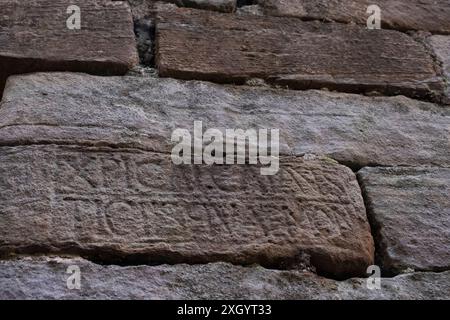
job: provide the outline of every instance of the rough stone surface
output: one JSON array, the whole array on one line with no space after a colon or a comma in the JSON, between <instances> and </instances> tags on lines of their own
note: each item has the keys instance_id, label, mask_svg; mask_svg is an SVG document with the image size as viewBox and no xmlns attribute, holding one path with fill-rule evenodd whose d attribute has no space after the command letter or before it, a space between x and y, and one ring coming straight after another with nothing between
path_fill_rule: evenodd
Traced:
<instances>
[{"instance_id":1,"label":"rough stone surface","mask_svg":"<svg viewBox=\"0 0 450 320\"><path fill-rule=\"evenodd\" d=\"M68 7L74 3L70 0L35 0L29 1L1 0L0 7L0 97L2 92L6 78L12 74L40 71L79 71L98 74L123 74L130 68L138 62L130 10L126 3L120 2L89 0L77 1L81 11L81 30L68 30L66 22L70 15L66 13Z\"/></svg>"},{"instance_id":2,"label":"rough stone surface","mask_svg":"<svg viewBox=\"0 0 450 320\"><path fill-rule=\"evenodd\" d=\"M151 0L114 1L110 0L0 0L0 99L0 169L0 299L132 299L450 299L450 107L450 46L450 0L381 0L377 3L367 0L165 0L161 3ZM175 165L171 158L173 130L186 129L193 134L194 121L202 121L205 129L280 129L281 135L280 171L274 176L262 176L261 165ZM375 4L381 7L383 30L366 30L367 6ZM368 265L382 266L382 277L382 290L369 290L365 278ZM81 267L81 290L68 290L68 265ZM66 26L71 4L81 7L81 30L71 30Z\"/></svg>"},{"instance_id":3,"label":"rough stone surface","mask_svg":"<svg viewBox=\"0 0 450 320\"><path fill-rule=\"evenodd\" d=\"M236 10L236 0L128 0L131 7L132 12L135 19L149 18L153 18L155 13L155 5L158 1L176 5L182 7L186 7L213 11L226 12L230 13Z\"/></svg>"},{"instance_id":4,"label":"rough stone surface","mask_svg":"<svg viewBox=\"0 0 450 320\"><path fill-rule=\"evenodd\" d=\"M129 0L134 20L134 27L139 55L141 64L147 66L154 66L154 41L155 27L154 23L155 17L155 6L156 0ZM236 8L236 0L162 0L165 2L183 7L188 7L223 12L233 12Z\"/></svg>"},{"instance_id":5,"label":"rough stone surface","mask_svg":"<svg viewBox=\"0 0 450 320\"><path fill-rule=\"evenodd\" d=\"M156 64L161 76L188 79L208 80L223 83L234 83L241 84L252 78L260 78L268 82L289 87L293 89L314 89L327 88L340 91L357 93L377 91L389 95L401 94L419 98L433 98L441 95L444 87L442 79L436 75L435 63L423 45L404 33L388 30L368 30L359 26L332 23L306 22L293 18L263 17L252 15L243 16L163 6L159 6L156 24Z\"/></svg>"},{"instance_id":6,"label":"rough stone surface","mask_svg":"<svg viewBox=\"0 0 450 320\"><path fill-rule=\"evenodd\" d=\"M169 0L168 2L174 3L178 5L178 6L195 8L223 12L231 12L235 11L236 7L236 0Z\"/></svg>"},{"instance_id":7,"label":"rough stone surface","mask_svg":"<svg viewBox=\"0 0 450 320\"><path fill-rule=\"evenodd\" d=\"M258 263L269 266L294 268L307 256L306 262L322 273L340 277L364 274L366 269L373 261L373 244L362 198L356 178L351 170L328 159L304 160L297 157L280 158L280 172L273 176L261 176L257 166L230 165L224 166L177 166L172 163L170 155L132 150L45 146L0 148L0 252L70 252L108 259L125 259L152 262L198 262L227 261L241 264Z\"/></svg>"},{"instance_id":8,"label":"rough stone surface","mask_svg":"<svg viewBox=\"0 0 450 320\"><path fill-rule=\"evenodd\" d=\"M409 268L416 270L428 270L437 271L450 269L450 169L440 168L364 168L358 174L364 193L369 218L374 229L380 263L388 271L397 272Z\"/></svg>"},{"instance_id":9,"label":"rough stone surface","mask_svg":"<svg viewBox=\"0 0 450 320\"><path fill-rule=\"evenodd\" d=\"M151 18L152 19L154 18L155 10L155 2L157 1L151 0L128 0L129 5L130 5L134 21L138 20Z\"/></svg>"},{"instance_id":10,"label":"rough stone surface","mask_svg":"<svg viewBox=\"0 0 450 320\"><path fill-rule=\"evenodd\" d=\"M25 258L0 262L0 299L259 299L371 299L449 299L450 285L450 272L438 273L417 273L401 275L394 278L381 278L381 290L368 290L366 279L355 279L339 282L319 277L311 273L298 271L286 271L270 270L259 267L244 267L223 263L214 263L205 265L145 266L126 267L112 266L100 266L78 258L52 258ZM67 268L74 265L79 266L81 273L81 290L68 290L67 285Z\"/></svg>"},{"instance_id":11,"label":"rough stone surface","mask_svg":"<svg viewBox=\"0 0 450 320\"><path fill-rule=\"evenodd\" d=\"M371 0L257 0L263 6L266 14L281 16L285 16L298 17L306 19L314 19L366 25L368 17L367 8L371 5L378 5L381 10L381 17L382 27L400 30L404 31L409 30L420 30L446 34L450 34L450 1L446 0L379 0L375 1Z\"/></svg>"},{"instance_id":12,"label":"rough stone surface","mask_svg":"<svg viewBox=\"0 0 450 320\"><path fill-rule=\"evenodd\" d=\"M437 57L441 63L444 74L446 78L446 84L447 88L445 92L445 99L444 103L450 104L450 36L435 35L430 37L429 41Z\"/></svg>"},{"instance_id":13,"label":"rough stone surface","mask_svg":"<svg viewBox=\"0 0 450 320\"><path fill-rule=\"evenodd\" d=\"M264 13L260 5L247 5L245 6L237 7L236 14L241 15L247 15L249 14L254 15L264 15Z\"/></svg>"},{"instance_id":14,"label":"rough stone surface","mask_svg":"<svg viewBox=\"0 0 450 320\"><path fill-rule=\"evenodd\" d=\"M193 132L193 121L203 121L204 128L216 128L224 132L226 128L245 129L280 128L280 153L287 155L301 155L310 153L328 156L356 168L368 165L433 165L450 167L450 109L402 97L366 97L357 95L312 91L275 90L240 86L223 86L202 82L142 77L102 77L69 73L50 73L16 76L10 78L0 108L0 145L37 144L49 143L120 146L129 146L150 151L170 152L173 146L170 140L173 129L183 128Z\"/></svg>"}]
</instances>

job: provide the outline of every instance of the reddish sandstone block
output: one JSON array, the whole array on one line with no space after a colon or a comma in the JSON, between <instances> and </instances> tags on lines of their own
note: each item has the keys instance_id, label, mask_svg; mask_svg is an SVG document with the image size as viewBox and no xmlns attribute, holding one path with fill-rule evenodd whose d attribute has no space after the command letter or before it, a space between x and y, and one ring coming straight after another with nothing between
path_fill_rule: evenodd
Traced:
<instances>
[{"instance_id":1,"label":"reddish sandstone block","mask_svg":"<svg viewBox=\"0 0 450 320\"><path fill-rule=\"evenodd\" d=\"M297 17L305 19L312 19L334 21L366 25L368 16L367 9L370 5L377 5L381 11L381 23L383 28L387 28L405 31L406 30L420 30L446 34L450 34L450 1L446 0L441 1L429 0L379 0L375 1L371 0L258 0L263 7L266 14L280 16L286 16Z\"/></svg>"},{"instance_id":2,"label":"reddish sandstone block","mask_svg":"<svg viewBox=\"0 0 450 320\"><path fill-rule=\"evenodd\" d=\"M227 261L239 264L258 263L268 267L299 268L304 264L311 265L319 271L339 278L365 274L367 266L373 263L373 242L360 190L354 174L350 169L326 159L307 160L297 157L282 157L280 172L273 176L261 176L257 166L230 165L226 166L175 166L168 155L129 149L89 148L53 146L0 147L0 253L74 253L115 261L126 259L142 262L187 263L205 263L217 261Z\"/></svg>"},{"instance_id":3,"label":"reddish sandstone block","mask_svg":"<svg viewBox=\"0 0 450 320\"><path fill-rule=\"evenodd\" d=\"M197 10L165 7L159 10L157 22L157 65L162 76L189 79L207 80L225 83L243 83L250 78L260 78L272 83L289 86L294 89L327 88L347 92L379 91L385 94L401 94L413 97L432 97L443 92L443 82L436 74L434 62L424 46L405 34L389 30L368 30L362 27L331 23L305 22L292 18L241 16L208 12Z\"/></svg>"},{"instance_id":4,"label":"reddish sandstone block","mask_svg":"<svg viewBox=\"0 0 450 320\"><path fill-rule=\"evenodd\" d=\"M1 94L6 78L13 74L41 71L75 71L106 75L117 74L123 74L138 62L130 8L125 2L121 2L86 0L76 2L80 9L81 23L81 29L67 29L66 21L72 15L67 13L67 8L74 3L68 0L35 0L31 1L3 0L0 4L0 92Z\"/></svg>"}]
</instances>

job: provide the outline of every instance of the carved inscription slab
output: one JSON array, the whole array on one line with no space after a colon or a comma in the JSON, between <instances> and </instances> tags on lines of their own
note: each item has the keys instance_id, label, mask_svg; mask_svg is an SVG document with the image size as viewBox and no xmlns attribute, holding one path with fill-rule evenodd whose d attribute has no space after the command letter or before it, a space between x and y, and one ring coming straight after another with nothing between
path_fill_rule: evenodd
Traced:
<instances>
[{"instance_id":1,"label":"carved inscription slab","mask_svg":"<svg viewBox=\"0 0 450 320\"><path fill-rule=\"evenodd\" d=\"M174 166L168 155L126 150L47 146L22 146L0 148L0 252L49 252L80 253L94 258L113 259L117 256L149 262L210 262L220 260L243 264L259 263L271 267L296 267L301 257L309 257L309 263L321 272L339 277L363 274L373 259L373 244L358 183L352 171L328 159L281 158L280 171L276 176L261 176L257 166Z\"/></svg>"}]
</instances>

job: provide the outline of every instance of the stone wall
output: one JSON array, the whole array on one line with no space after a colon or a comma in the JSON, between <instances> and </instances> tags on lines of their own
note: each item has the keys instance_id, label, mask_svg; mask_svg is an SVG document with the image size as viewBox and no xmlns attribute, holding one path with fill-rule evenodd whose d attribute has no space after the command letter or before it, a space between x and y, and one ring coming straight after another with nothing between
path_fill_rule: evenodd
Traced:
<instances>
[{"instance_id":1,"label":"stone wall","mask_svg":"<svg viewBox=\"0 0 450 320\"><path fill-rule=\"evenodd\" d=\"M381 12L381 29L368 29L368 7L374 1L269 0L247 1L223 0L129 0L56 0L0 0L0 243L0 299L14 299L450 299L450 2L444 1L376 0ZM175 164L172 157L174 130L191 130L198 121L224 135L228 129L279 129L279 169L275 175L261 175L261 167L246 159L245 164ZM81 289L72 290L66 283L70 266L77 266L83 277ZM371 265L381 270L381 287L372 291L368 285ZM69 28L70 6L76 4L80 11L80 27ZM224 148L222 156L235 158L235 154Z\"/></svg>"}]
</instances>

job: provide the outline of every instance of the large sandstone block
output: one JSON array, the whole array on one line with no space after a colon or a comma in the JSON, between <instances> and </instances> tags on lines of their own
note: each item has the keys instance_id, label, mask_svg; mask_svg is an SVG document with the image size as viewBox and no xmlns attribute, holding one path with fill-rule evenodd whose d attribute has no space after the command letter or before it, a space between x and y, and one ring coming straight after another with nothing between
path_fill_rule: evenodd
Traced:
<instances>
[{"instance_id":1,"label":"large sandstone block","mask_svg":"<svg viewBox=\"0 0 450 320\"><path fill-rule=\"evenodd\" d=\"M280 128L280 153L286 155L303 155L309 153L326 155L355 168L370 165L394 166L399 165L433 165L450 167L450 109L402 97L386 98L312 91L273 90L259 88L224 86L201 82L143 77L104 77L67 73L52 73L15 76L10 78L0 108L0 145L39 144L71 144L119 146L127 146L145 150L168 153L172 150L171 133L179 127L193 132L193 121L203 121L203 128L217 128L223 132L227 129L255 129Z\"/></svg>"},{"instance_id":2,"label":"large sandstone block","mask_svg":"<svg viewBox=\"0 0 450 320\"><path fill-rule=\"evenodd\" d=\"M223 166L210 166L172 165L170 155L132 150L47 146L0 148L0 252L47 252L80 253L99 259L147 262L194 263L225 261L242 264L258 263L266 266L296 268L301 263L312 264L319 272L339 277L364 274L367 266L373 262L373 244L362 198L356 178L351 170L328 159L304 160L300 158L281 158L279 174L272 176L262 176L256 166L231 165Z\"/></svg>"},{"instance_id":3,"label":"large sandstone block","mask_svg":"<svg viewBox=\"0 0 450 320\"><path fill-rule=\"evenodd\" d=\"M446 34L450 34L450 2L447 0L440 1L430 0L379 0L375 1L371 0L257 0L263 7L266 14L281 16L286 16L297 17L305 19L312 19L333 21L366 25L368 16L371 15L367 13L368 6L375 5L380 6L382 27L400 30L404 31L409 30L420 30Z\"/></svg>"},{"instance_id":4,"label":"large sandstone block","mask_svg":"<svg viewBox=\"0 0 450 320\"><path fill-rule=\"evenodd\" d=\"M450 104L450 36L434 35L436 36L430 36L428 40L436 56L439 60L442 65L443 72L445 76L446 80L446 84L447 90L446 88L445 94L444 103Z\"/></svg>"},{"instance_id":5,"label":"large sandstone block","mask_svg":"<svg viewBox=\"0 0 450 320\"><path fill-rule=\"evenodd\" d=\"M402 299L448 299L450 290L450 272L436 273L417 273L401 275L393 278L381 278L381 290L371 290L367 288L367 279L353 279L341 282L319 277L309 272L270 270L259 267L245 267L222 263L214 263L203 265L172 265L124 267L97 265L82 259L50 257L52 258L25 258L14 260L0 261L0 299L234 299L278 300L321 299L359 299L370 300L381 299L385 300ZM78 266L81 273L81 290L68 290L66 281L70 275L66 272L70 266Z\"/></svg>"},{"instance_id":6,"label":"large sandstone block","mask_svg":"<svg viewBox=\"0 0 450 320\"><path fill-rule=\"evenodd\" d=\"M380 262L387 271L396 272L406 269L441 271L450 269L450 168L398 168L364 168L358 174L363 190L371 224L374 229Z\"/></svg>"},{"instance_id":7,"label":"large sandstone block","mask_svg":"<svg viewBox=\"0 0 450 320\"><path fill-rule=\"evenodd\" d=\"M130 8L125 2L118 2L102 0L84 0L80 1L62 0L34 0L30 1L8 0L1 0L0 8L0 97L6 78L12 74L40 71L76 71L107 75L116 74L123 74L138 62ZM66 22L73 12L67 13L68 7L75 4L80 8L81 30L67 28Z\"/></svg>"},{"instance_id":8,"label":"large sandstone block","mask_svg":"<svg viewBox=\"0 0 450 320\"><path fill-rule=\"evenodd\" d=\"M442 95L443 81L437 76L435 64L423 45L404 33L388 30L371 30L358 26L310 21L306 22L293 18L243 16L164 6L159 9L156 25L156 63L161 76L188 79L208 80L223 83L236 83L241 84L252 78L259 78L271 83L289 87L295 89L314 89L326 88L347 92L362 92L377 91L390 95L400 94L420 98L432 98Z\"/></svg>"}]
</instances>

